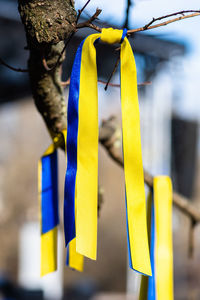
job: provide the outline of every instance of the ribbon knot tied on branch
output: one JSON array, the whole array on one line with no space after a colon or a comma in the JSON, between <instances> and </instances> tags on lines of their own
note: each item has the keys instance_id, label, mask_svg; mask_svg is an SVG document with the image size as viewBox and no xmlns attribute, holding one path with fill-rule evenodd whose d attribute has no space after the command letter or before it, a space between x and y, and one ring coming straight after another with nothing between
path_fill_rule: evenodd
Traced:
<instances>
[{"instance_id":1,"label":"ribbon knot tied on branch","mask_svg":"<svg viewBox=\"0 0 200 300\"><path fill-rule=\"evenodd\" d=\"M109 28L103 28L102 30L101 37L101 41L109 44L122 43L127 33L127 29L121 30Z\"/></svg>"}]
</instances>

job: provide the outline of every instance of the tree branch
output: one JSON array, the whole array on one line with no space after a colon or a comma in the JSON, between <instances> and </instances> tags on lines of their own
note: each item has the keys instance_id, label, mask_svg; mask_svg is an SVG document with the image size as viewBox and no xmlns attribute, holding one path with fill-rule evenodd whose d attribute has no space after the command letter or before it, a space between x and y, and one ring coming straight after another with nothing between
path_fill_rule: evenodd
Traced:
<instances>
[{"instance_id":1,"label":"tree branch","mask_svg":"<svg viewBox=\"0 0 200 300\"><path fill-rule=\"evenodd\" d=\"M114 68L108 79L108 80L104 88L105 90L106 91L109 85L112 78L116 71L120 61L120 53L119 51L118 55Z\"/></svg>"},{"instance_id":2,"label":"tree branch","mask_svg":"<svg viewBox=\"0 0 200 300\"><path fill-rule=\"evenodd\" d=\"M82 8L78 10L78 14L76 22L77 24L82 13L91 1L92 0L88 0Z\"/></svg>"},{"instance_id":3,"label":"tree branch","mask_svg":"<svg viewBox=\"0 0 200 300\"><path fill-rule=\"evenodd\" d=\"M91 23L96 19L97 19L100 14L102 11L101 9L97 8L95 13L94 13L92 17L91 17L87 20L84 22L77 24L76 28L78 29L86 27L89 27L96 30L97 31L101 32L101 29L97 26Z\"/></svg>"},{"instance_id":4,"label":"tree branch","mask_svg":"<svg viewBox=\"0 0 200 300\"><path fill-rule=\"evenodd\" d=\"M109 82L109 83L105 81L101 80L98 80L99 83L113 87L115 87L120 88L120 84L117 84ZM147 85L151 85L153 83L150 81L146 81L144 82L138 83L138 87L147 86ZM70 85L70 77L67 81L63 82L61 82L61 85L65 87Z\"/></svg>"},{"instance_id":5,"label":"tree branch","mask_svg":"<svg viewBox=\"0 0 200 300\"><path fill-rule=\"evenodd\" d=\"M26 69L16 68L9 65L5 62L4 63L3 59L0 58L0 64L1 64L10 69L17 72L28 72L28 69Z\"/></svg>"},{"instance_id":6,"label":"tree branch","mask_svg":"<svg viewBox=\"0 0 200 300\"><path fill-rule=\"evenodd\" d=\"M22 0L18 0L20 15L25 28L27 40L28 48L30 51L30 55L28 63L28 68L32 92L37 109L41 114L52 137L52 138L56 136L66 128L67 110L64 97L63 90L61 83L61 66L64 59L64 53L62 52L64 44L64 40L69 38L74 30L76 19L76 12L71 0L42 0L32 0L26 1ZM47 70L47 66L50 69L54 66L56 66L53 70ZM46 62L46 68L43 66Z\"/></svg>"},{"instance_id":7,"label":"tree branch","mask_svg":"<svg viewBox=\"0 0 200 300\"><path fill-rule=\"evenodd\" d=\"M103 122L100 128L99 137L99 141L101 144L106 150L109 155L118 165L122 167L124 166L123 161L123 159L121 153L119 153L118 148L115 146L117 141L119 143L118 124L115 117L111 117L111 118ZM179 194L175 192L173 194L173 201L175 206L186 215L191 218L191 219L194 225L200 222L200 212L195 206L190 203L189 199L186 198ZM153 187L153 176L145 170L144 171L144 180L146 184L150 187Z\"/></svg>"},{"instance_id":8,"label":"tree branch","mask_svg":"<svg viewBox=\"0 0 200 300\"><path fill-rule=\"evenodd\" d=\"M130 35L134 33L144 31L153 29L170 24L184 19L195 17L200 15L200 10L186 10L184 11L176 12L171 14L160 17L155 19L155 18L150 22L142 27L134 29L129 30L127 31L127 35ZM96 31L101 32L102 28L89 22L89 20L85 22L79 24L77 28L90 27L90 28L95 30ZM153 23L159 20L160 20L178 15L181 14L182 16L175 18L173 18L167 21L155 25L149 26Z\"/></svg>"},{"instance_id":9,"label":"tree branch","mask_svg":"<svg viewBox=\"0 0 200 300\"><path fill-rule=\"evenodd\" d=\"M129 30L128 30L127 34L132 34L136 32L139 32L153 29L168 25L169 24L185 19L195 17L200 15L200 10L199 10L194 13L187 15L185 15L175 18L172 19L155 25L149 26L148 24L144 26L140 28ZM168 17L166 16L164 16L153 20L153 22L151 21L149 24L155 22L154 20L160 20ZM180 14L183 12L178 12L170 15L173 16L178 14ZM184 13L187 13L189 11L184 11Z\"/></svg>"},{"instance_id":10,"label":"tree branch","mask_svg":"<svg viewBox=\"0 0 200 300\"><path fill-rule=\"evenodd\" d=\"M170 14L165 15L157 18L153 18L152 21L151 21L146 25L143 27L147 28L154 23L163 19L169 18L173 16L180 15L180 13L183 17L185 13L192 13L192 14L200 11L194 10L184 10L186 11L181 11Z\"/></svg>"}]
</instances>

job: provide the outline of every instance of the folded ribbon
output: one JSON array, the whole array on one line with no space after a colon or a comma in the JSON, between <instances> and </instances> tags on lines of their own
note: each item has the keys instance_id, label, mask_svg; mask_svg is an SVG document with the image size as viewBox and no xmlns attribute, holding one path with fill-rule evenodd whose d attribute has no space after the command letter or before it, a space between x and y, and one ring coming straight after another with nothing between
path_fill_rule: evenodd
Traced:
<instances>
[{"instance_id":1,"label":"folded ribbon","mask_svg":"<svg viewBox=\"0 0 200 300\"><path fill-rule=\"evenodd\" d=\"M152 273L152 277L148 277L142 276L140 291L140 300L161 300L165 299L169 300L173 300L173 257L172 234L172 186L170 178L166 176L159 176L154 178L153 189L153 202L151 198L151 193L148 199L148 227L151 252Z\"/></svg>"},{"instance_id":2,"label":"folded ribbon","mask_svg":"<svg viewBox=\"0 0 200 300\"><path fill-rule=\"evenodd\" d=\"M110 29L102 29L102 34L93 34L86 38L80 45L77 51L72 71L71 78L68 105L67 163L67 169L65 183L64 216L65 237L66 245L76 237L76 251L79 253L92 259L96 259L97 245L97 198L98 176L98 106L97 83L96 50L94 45L99 39L103 42L111 44L117 43L121 43L121 50L120 54L121 64L121 97L122 117L124 164L126 195L127 219L127 227L130 263L130 267L144 274L151 275L151 269L148 244L146 220L146 209L141 147L139 109L137 90L137 78L135 61L132 50L126 35L126 31Z\"/></svg>"}]
</instances>

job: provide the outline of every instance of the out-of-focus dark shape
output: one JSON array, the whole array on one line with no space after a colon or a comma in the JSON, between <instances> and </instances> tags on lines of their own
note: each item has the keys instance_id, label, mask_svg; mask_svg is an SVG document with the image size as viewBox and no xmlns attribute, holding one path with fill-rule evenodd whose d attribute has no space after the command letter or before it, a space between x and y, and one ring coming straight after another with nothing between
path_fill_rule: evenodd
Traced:
<instances>
[{"instance_id":1,"label":"out-of-focus dark shape","mask_svg":"<svg viewBox=\"0 0 200 300\"><path fill-rule=\"evenodd\" d=\"M3 299L16 300L44 300L43 293L41 290L27 290L23 288L18 286L15 284L10 280L3 276L0 276L0 297L2 294L3 298Z\"/></svg>"},{"instance_id":2,"label":"out-of-focus dark shape","mask_svg":"<svg viewBox=\"0 0 200 300\"><path fill-rule=\"evenodd\" d=\"M197 154L198 132L198 125L196 121L191 121L187 120L174 116L172 120L172 168L173 180L176 190L183 195L189 198L193 197L194 181L196 173L197 161Z\"/></svg>"},{"instance_id":3,"label":"out-of-focus dark shape","mask_svg":"<svg viewBox=\"0 0 200 300\"><path fill-rule=\"evenodd\" d=\"M65 290L63 299L70 300L88 300L92 298L98 291L98 289L96 284L94 281L85 279L87 280L83 280L79 281L75 284L70 287L66 287L68 288Z\"/></svg>"},{"instance_id":4,"label":"out-of-focus dark shape","mask_svg":"<svg viewBox=\"0 0 200 300\"><path fill-rule=\"evenodd\" d=\"M10 1L0 0L0 37L1 41L0 48L0 56L4 61L12 66L22 68L27 68L28 51L25 51L24 48L26 45L25 34L22 23L21 25L19 14L17 8L17 1ZM31 93L30 92L28 74L24 73L20 73L10 70L6 67L0 64L0 103L18 99L27 95Z\"/></svg>"}]
</instances>

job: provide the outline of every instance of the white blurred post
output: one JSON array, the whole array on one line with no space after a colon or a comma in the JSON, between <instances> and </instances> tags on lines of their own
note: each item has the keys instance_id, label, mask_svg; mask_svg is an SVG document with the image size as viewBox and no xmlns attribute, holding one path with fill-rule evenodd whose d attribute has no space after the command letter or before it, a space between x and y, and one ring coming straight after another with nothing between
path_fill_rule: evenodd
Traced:
<instances>
[{"instance_id":1,"label":"white blurred post","mask_svg":"<svg viewBox=\"0 0 200 300\"><path fill-rule=\"evenodd\" d=\"M19 263L18 280L20 285L25 288L30 290L39 289L43 290L45 299L54 300L58 300L62 298L63 292L63 250L62 252L63 246L61 241L62 239L60 231L58 231L58 271L47 275L43 277L40 277L40 230L38 222L26 222L22 227L20 232L19 245Z\"/></svg>"}]
</instances>

